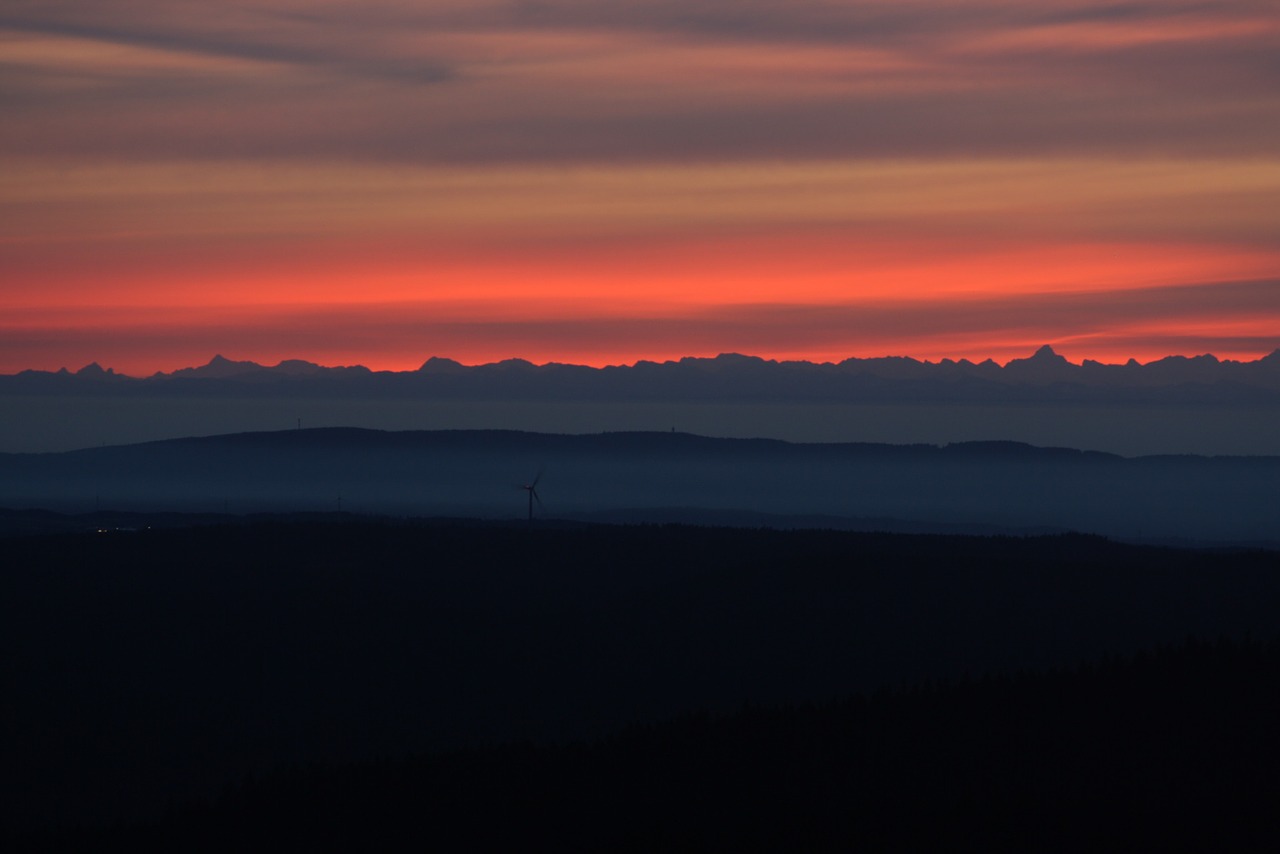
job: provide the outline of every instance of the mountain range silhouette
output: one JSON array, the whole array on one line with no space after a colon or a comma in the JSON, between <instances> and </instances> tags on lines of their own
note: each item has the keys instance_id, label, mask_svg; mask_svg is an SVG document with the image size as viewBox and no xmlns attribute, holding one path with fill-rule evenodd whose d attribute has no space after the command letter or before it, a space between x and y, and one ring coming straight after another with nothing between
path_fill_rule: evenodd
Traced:
<instances>
[{"instance_id":1,"label":"mountain range silhouette","mask_svg":"<svg viewBox=\"0 0 1280 854\"><path fill-rule=\"evenodd\" d=\"M770 360L734 353L599 368L554 362L538 365L520 358L469 366L448 358L431 357L413 371L374 371L359 365L330 367L295 358L270 366L215 355L208 363L139 378L117 373L94 362L75 372L24 371L0 377L0 391L25 392L64 390L100 383L145 389L150 393L187 392L221 383L330 389L344 393L389 393L423 391L446 396L539 396L549 398L704 398L815 400L876 399L1068 400L1132 400L1209 402L1222 401L1280 402L1280 350L1253 361L1220 360L1213 355L1171 356L1147 363L1105 364L1091 360L1074 364L1045 344L1032 355L1000 365L990 359L976 363L966 359L929 362L906 357L852 358L836 363Z\"/></svg>"},{"instance_id":2,"label":"mountain range silhouette","mask_svg":"<svg viewBox=\"0 0 1280 854\"><path fill-rule=\"evenodd\" d=\"M948 443L993 439L1136 454L1280 455L1280 351L1250 362L1174 356L1143 364L1072 363L1046 345L1029 356L1000 365L992 360L927 362L905 357L849 359L836 363L770 360L735 353L601 367L513 359L471 366L436 355L414 370L376 371L360 365L329 367L296 358L269 365L217 355L206 364L140 378L121 374L96 362L76 371L29 371L0 376L0 450L45 452L180 437L317 426L351 426L390 430L451 429L511 429L564 433L672 429L724 437L767 437L804 442Z\"/></svg>"}]
</instances>

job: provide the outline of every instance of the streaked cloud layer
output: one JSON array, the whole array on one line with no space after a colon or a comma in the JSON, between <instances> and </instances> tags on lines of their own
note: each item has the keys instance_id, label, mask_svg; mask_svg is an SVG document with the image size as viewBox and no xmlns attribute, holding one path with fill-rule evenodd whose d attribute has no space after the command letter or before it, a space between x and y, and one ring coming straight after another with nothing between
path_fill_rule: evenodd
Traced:
<instances>
[{"instance_id":1,"label":"streaked cloud layer","mask_svg":"<svg viewBox=\"0 0 1280 854\"><path fill-rule=\"evenodd\" d=\"M783 357L1015 355L1046 341L1073 358L1155 358L1177 350L1250 358L1280 346L1280 230L1280 21L1271 2L808 2L264 2L2 2L0 21L0 371L95 360L138 373L206 360L211 347L245 359L298 357L406 368L433 354L481 360L518 356L599 363L736 350Z\"/></svg>"}]
</instances>

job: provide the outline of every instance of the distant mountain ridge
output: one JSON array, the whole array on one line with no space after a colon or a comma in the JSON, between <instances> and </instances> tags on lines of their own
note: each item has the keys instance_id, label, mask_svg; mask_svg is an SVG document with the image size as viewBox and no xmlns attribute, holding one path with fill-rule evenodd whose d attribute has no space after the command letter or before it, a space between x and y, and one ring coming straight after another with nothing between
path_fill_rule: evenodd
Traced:
<instances>
[{"instance_id":1,"label":"distant mountain ridge","mask_svg":"<svg viewBox=\"0 0 1280 854\"><path fill-rule=\"evenodd\" d=\"M25 371L0 377L0 392L35 393L110 389L148 394L237 392L242 393L334 393L346 395L430 396L446 398L831 400L1052 400L1066 402L1280 402L1280 349L1252 362L1221 360L1212 355L1171 356L1148 363L1105 364L1091 360L1073 364L1046 344L1028 358L1010 360L1003 366L990 359L977 363L964 359L933 362L904 357L852 358L836 363L770 360L733 353L598 368L554 362L540 365L519 358L472 366L433 356L414 371L374 371L361 365L329 367L291 358L271 367L216 355L206 364L140 378L120 374L93 363L75 372Z\"/></svg>"}]
</instances>

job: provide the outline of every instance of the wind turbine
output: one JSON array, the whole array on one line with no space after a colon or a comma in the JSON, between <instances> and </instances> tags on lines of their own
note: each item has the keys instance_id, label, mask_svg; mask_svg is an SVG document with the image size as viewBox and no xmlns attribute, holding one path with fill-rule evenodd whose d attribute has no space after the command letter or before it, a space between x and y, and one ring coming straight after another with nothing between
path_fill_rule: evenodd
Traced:
<instances>
[{"instance_id":1,"label":"wind turbine","mask_svg":"<svg viewBox=\"0 0 1280 854\"><path fill-rule=\"evenodd\" d=\"M530 525L533 520L533 513L535 499L541 510L542 504L537 492L536 487L542 475L540 470L531 483L521 485L520 487L528 492L528 521Z\"/></svg>"}]
</instances>

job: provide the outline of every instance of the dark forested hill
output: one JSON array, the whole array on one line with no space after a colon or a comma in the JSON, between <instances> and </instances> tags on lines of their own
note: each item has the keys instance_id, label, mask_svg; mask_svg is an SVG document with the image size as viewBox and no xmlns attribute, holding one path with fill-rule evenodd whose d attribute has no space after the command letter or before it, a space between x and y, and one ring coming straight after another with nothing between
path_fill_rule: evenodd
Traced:
<instances>
[{"instance_id":1,"label":"dark forested hill","mask_svg":"<svg viewBox=\"0 0 1280 854\"><path fill-rule=\"evenodd\" d=\"M305 848L310 851L534 848L561 851L735 850L742 851L905 850L1025 851L1269 851L1280 842L1280 823L1275 816L1280 739L1273 716L1280 703L1280 644L1194 641L1132 658L1108 658L1076 668L916 686L818 704L752 707L721 717L694 713L657 725L634 726L601 742L557 746L523 744L337 766L297 766L227 789L215 805L191 805L154 822L59 841L158 850L218 851Z\"/></svg>"},{"instance_id":2,"label":"dark forested hill","mask_svg":"<svg viewBox=\"0 0 1280 854\"><path fill-rule=\"evenodd\" d=\"M0 796L11 828L154 816L167 801L209 798L231 781L292 763L343 763L486 744L602 737L632 722L654 722L701 710L721 715L742 707L819 701L887 686L1053 667L1205 637L1273 637L1280 629L1280 560L1275 552L1183 550L1124 545L1088 536L984 538L678 527L415 522L338 517L95 534L16 537L0 540L0 625L3 762ZM1218 748L1189 731L1179 748L1204 753Z\"/></svg>"},{"instance_id":3,"label":"dark forested hill","mask_svg":"<svg viewBox=\"0 0 1280 854\"><path fill-rule=\"evenodd\" d=\"M84 513L97 509L200 512L325 511L517 518L527 513L527 495L520 487L542 471L540 516L586 519L676 521L787 525L786 516L816 518L819 525L860 529L986 533L1073 530L1131 539L1245 543L1278 542L1275 485L1280 482L1280 457L1120 456L1007 442L973 442L948 445L809 444L760 439L721 439L671 432L605 433L570 435L501 431L385 431L334 428L225 435L51 454L0 454L0 506Z\"/></svg>"}]
</instances>

